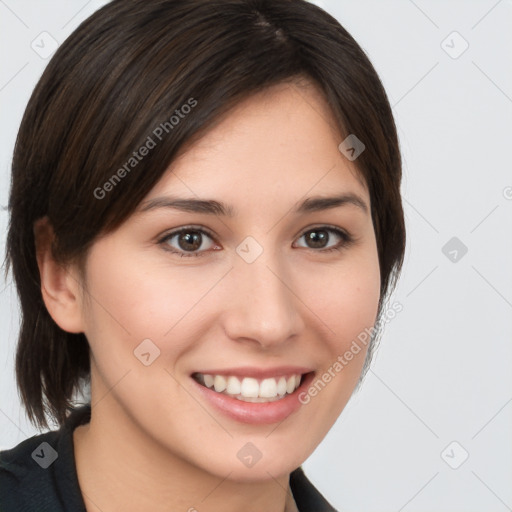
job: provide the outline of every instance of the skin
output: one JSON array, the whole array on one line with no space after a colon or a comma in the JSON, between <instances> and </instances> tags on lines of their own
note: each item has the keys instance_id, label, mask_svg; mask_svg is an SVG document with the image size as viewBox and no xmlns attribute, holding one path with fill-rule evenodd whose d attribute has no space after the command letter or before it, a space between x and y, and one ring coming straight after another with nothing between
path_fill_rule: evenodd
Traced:
<instances>
[{"instance_id":1,"label":"skin","mask_svg":"<svg viewBox=\"0 0 512 512\"><path fill-rule=\"evenodd\" d=\"M358 334L375 324L380 290L379 262L367 188L354 165L337 150L342 139L327 104L314 85L280 84L240 103L225 119L180 155L145 200L168 195L220 200L236 210L233 218L160 208L143 213L139 209L116 231L95 241L87 260L85 281L81 283L77 268L58 266L47 249L52 230L43 222L36 226L43 296L50 313L60 327L71 332L84 332L91 347L92 422L73 431L79 481L88 512L132 510L222 512L254 511L283 512L290 473L312 453L342 412L359 378L367 349L363 348L314 399L277 425L245 425L223 415L198 394L190 373L203 368L293 365L311 367L321 376L348 348ZM292 211L297 203L310 196L327 196L349 192L356 194L368 205L368 212L350 204L322 211L296 215ZM213 238L203 235L199 257L180 257L164 247L187 253L177 237L159 245L158 240L174 229L190 225L212 231ZM323 247L310 244L303 234L328 224L349 232L356 240L339 251L322 252ZM133 350L147 337L161 349L160 357L147 367L134 356ZM263 253L250 265L237 254L236 247L249 235L263 248ZM261 451L262 459L250 469L240 462L236 453L249 441ZM328 230L327 249L343 240Z\"/></svg>"}]
</instances>

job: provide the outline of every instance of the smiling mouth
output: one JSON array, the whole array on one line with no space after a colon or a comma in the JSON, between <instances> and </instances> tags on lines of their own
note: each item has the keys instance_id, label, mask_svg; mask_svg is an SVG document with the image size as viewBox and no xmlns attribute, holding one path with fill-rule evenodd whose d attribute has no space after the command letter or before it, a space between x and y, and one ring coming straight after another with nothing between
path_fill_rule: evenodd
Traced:
<instances>
[{"instance_id":1,"label":"smiling mouth","mask_svg":"<svg viewBox=\"0 0 512 512\"><path fill-rule=\"evenodd\" d=\"M197 372L191 375L193 379L200 384L214 392L228 396L244 402L262 403L278 401L293 393L300 385L307 374L294 374L261 379L257 379L252 377L242 377L222 375L203 374Z\"/></svg>"}]
</instances>

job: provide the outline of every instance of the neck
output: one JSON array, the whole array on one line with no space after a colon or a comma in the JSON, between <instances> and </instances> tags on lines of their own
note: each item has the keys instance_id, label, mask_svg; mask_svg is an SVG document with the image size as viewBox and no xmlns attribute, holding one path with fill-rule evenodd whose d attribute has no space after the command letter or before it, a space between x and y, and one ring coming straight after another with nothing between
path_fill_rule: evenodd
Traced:
<instances>
[{"instance_id":1,"label":"neck","mask_svg":"<svg viewBox=\"0 0 512 512\"><path fill-rule=\"evenodd\" d=\"M93 408L90 423L76 428L73 434L75 457L79 482L87 512L96 512L130 510L151 510L155 512L181 511L186 512L258 512L262 510L269 512L284 512L286 501L290 502L289 475L256 482L242 482L230 480L228 475L215 475L200 468L165 448L155 440L148 438L114 401L106 398Z\"/></svg>"}]
</instances>

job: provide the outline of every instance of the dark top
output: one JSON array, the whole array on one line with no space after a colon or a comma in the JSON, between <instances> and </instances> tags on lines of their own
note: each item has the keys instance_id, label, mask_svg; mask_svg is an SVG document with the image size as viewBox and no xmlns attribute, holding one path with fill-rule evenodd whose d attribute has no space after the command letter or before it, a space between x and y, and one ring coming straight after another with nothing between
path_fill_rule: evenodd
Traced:
<instances>
[{"instance_id":1,"label":"dark top","mask_svg":"<svg viewBox=\"0 0 512 512\"><path fill-rule=\"evenodd\" d=\"M31 437L9 450L0 452L0 512L86 512L85 506L80 489L76 469L73 444L73 431L75 427L89 422L91 411L89 404L74 409L65 424L58 430L48 432ZM337 512L333 508L306 477L301 466L290 474L290 486L299 512Z\"/></svg>"}]
</instances>

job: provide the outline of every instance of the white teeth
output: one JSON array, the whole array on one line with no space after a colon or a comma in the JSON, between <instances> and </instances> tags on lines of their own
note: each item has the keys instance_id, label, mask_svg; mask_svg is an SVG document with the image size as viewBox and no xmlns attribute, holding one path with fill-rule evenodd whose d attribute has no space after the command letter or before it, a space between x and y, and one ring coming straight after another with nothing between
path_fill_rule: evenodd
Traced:
<instances>
[{"instance_id":1,"label":"white teeth","mask_svg":"<svg viewBox=\"0 0 512 512\"><path fill-rule=\"evenodd\" d=\"M227 380L227 384L226 393L233 395L237 395L241 393L241 386L240 382L238 378L233 376L229 376Z\"/></svg>"},{"instance_id":2,"label":"white teeth","mask_svg":"<svg viewBox=\"0 0 512 512\"><path fill-rule=\"evenodd\" d=\"M291 376L287 381L286 391L289 395L290 394L295 390L295 376Z\"/></svg>"},{"instance_id":3,"label":"white teeth","mask_svg":"<svg viewBox=\"0 0 512 512\"><path fill-rule=\"evenodd\" d=\"M260 385L259 394L260 397L268 398L272 398L277 396L277 386L275 378L267 378L262 381Z\"/></svg>"},{"instance_id":4,"label":"white teeth","mask_svg":"<svg viewBox=\"0 0 512 512\"><path fill-rule=\"evenodd\" d=\"M286 392L287 382L285 378L283 377L281 377L277 383L277 394L280 395L284 395Z\"/></svg>"},{"instance_id":5,"label":"white teeth","mask_svg":"<svg viewBox=\"0 0 512 512\"><path fill-rule=\"evenodd\" d=\"M259 384L257 380L253 378L244 378L241 385L240 394L245 397L254 398L259 397Z\"/></svg>"},{"instance_id":6,"label":"white teeth","mask_svg":"<svg viewBox=\"0 0 512 512\"><path fill-rule=\"evenodd\" d=\"M222 376L220 375L216 375L214 379L214 388L216 392L221 392L225 390L226 388L226 379Z\"/></svg>"},{"instance_id":7,"label":"white teeth","mask_svg":"<svg viewBox=\"0 0 512 512\"><path fill-rule=\"evenodd\" d=\"M299 387L301 380L301 374L290 375L287 379L283 376L278 378L266 378L260 381L251 377L246 377L240 380L237 376L229 376L202 374L198 374L198 380L208 388L212 388L217 392L227 394L237 399L252 402L262 402L273 401L281 399L284 395L293 393Z\"/></svg>"}]
</instances>

